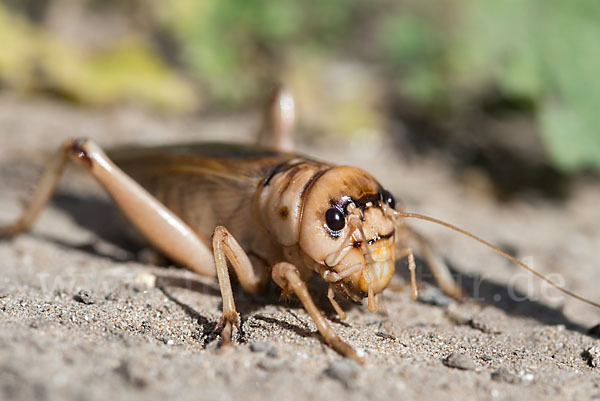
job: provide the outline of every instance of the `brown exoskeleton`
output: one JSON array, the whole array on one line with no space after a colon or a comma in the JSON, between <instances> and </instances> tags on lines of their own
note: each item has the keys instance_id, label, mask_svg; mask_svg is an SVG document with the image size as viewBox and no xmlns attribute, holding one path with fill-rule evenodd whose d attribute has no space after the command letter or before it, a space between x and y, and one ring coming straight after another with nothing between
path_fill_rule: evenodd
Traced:
<instances>
[{"instance_id":1,"label":"brown exoskeleton","mask_svg":"<svg viewBox=\"0 0 600 401\"><path fill-rule=\"evenodd\" d=\"M176 262L200 274L217 276L223 301L223 313L219 323L224 344L230 342L233 328L239 324L229 276L228 261L245 291L258 294L271 277L280 286L284 294L294 293L312 318L326 343L341 354L360 361L354 349L337 335L312 300L304 281L315 272L329 285L327 296L340 318L344 320L345 314L334 298L337 293L355 302L367 298L369 311L377 311L377 296L389 285L398 259L408 258L411 279L412 299L417 297L414 272L415 264L412 249L404 245L409 237L417 241L442 290L453 297L459 297L461 293L442 261L434 255L428 243L404 224L404 218L420 218L442 224L481 242L529 270L527 266L469 233L429 217L404 212L396 209L394 198L368 173L358 168L332 165L287 152L294 119L293 100L284 90L278 90L273 97L263 139L264 147L218 144L177 145L153 148L126 148L109 153L110 158L94 142L84 139L69 140L61 147L48 166L28 205L17 222L0 230L0 236L12 235L29 228L50 197L65 165L71 160L87 169L103 186L129 220L150 243Z\"/></svg>"}]
</instances>

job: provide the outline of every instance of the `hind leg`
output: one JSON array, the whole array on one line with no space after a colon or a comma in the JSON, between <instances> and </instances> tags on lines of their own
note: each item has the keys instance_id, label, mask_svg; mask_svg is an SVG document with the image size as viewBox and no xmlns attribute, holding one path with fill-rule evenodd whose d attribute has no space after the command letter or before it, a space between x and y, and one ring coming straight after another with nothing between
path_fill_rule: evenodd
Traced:
<instances>
[{"instance_id":1,"label":"hind leg","mask_svg":"<svg viewBox=\"0 0 600 401\"><path fill-rule=\"evenodd\" d=\"M106 189L125 216L151 244L175 261L203 275L215 275L211 249L197 236L193 230L136 182L117 167L95 143L87 139L79 138L66 141L59 149L46 168L28 204L16 222L5 227L0 227L0 236L10 236L29 229L50 198L67 163L71 161L83 167Z\"/></svg>"},{"instance_id":2,"label":"hind leg","mask_svg":"<svg viewBox=\"0 0 600 401\"><path fill-rule=\"evenodd\" d=\"M263 125L259 134L258 144L264 146L270 147L279 151L286 152L292 151L294 147L293 142L293 138L295 123L295 104L294 99L290 92L281 86L277 86L272 92L267 103L264 116Z\"/></svg>"},{"instance_id":3,"label":"hind leg","mask_svg":"<svg viewBox=\"0 0 600 401\"><path fill-rule=\"evenodd\" d=\"M29 229L49 200L66 165L69 161L68 152L68 144L66 144L53 155L37 185L29 202L24 210L16 221L8 226L0 227L0 237L7 237L12 236Z\"/></svg>"}]
</instances>

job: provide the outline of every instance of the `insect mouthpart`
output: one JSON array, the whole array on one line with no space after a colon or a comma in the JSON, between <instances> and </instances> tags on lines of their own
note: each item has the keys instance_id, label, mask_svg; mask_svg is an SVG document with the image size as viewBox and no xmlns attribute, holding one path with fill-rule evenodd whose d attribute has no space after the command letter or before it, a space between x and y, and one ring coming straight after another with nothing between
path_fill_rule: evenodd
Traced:
<instances>
[{"instance_id":1,"label":"insect mouthpart","mask_svg":"<svg viewBox=\"0 0 600 401\"><path fill-rule=\"evenodd\" d=\"M394 237L395 231L381 207L369 201L364 204L364 209L354 203L348 203L347 208L346 225L350 228L351 236L348 236L337 252L331 254L324 260L324 265L331 269L327 277L322 275L324 279L337 285L337 290L351 300L355 300L366 295L369 300L369 307L370 311L376 311L377 307L373 296L387 287L395 271L394 256ZM328 210L329 219L333 223L332 215L340 209L333 207ZM382 227L387 231L381 232Z\"/></svg>"},{"instance_id":2,"label":"insect mouthpart","mask_svg":"<svg viewBox=\"0 0 600 401\"><path fill-rule=\"evenodd\" d=\"M391 238L394 234L394 231L393 231L388 234L382 235L376 234L376 236L375 237L368 240L367 243L370 245L382 239L387 239Z\"/></svg>"},{"instance_id":3,"label":"insect mouthpart","mask_svg":"<svg viewBox=\"0 0 600 401\"><path fill-rule=\"evenodd\" d=\"M358 284L361 291L368 293L370 288L373 293L378 293L387 287L395 271L395 267L393 249L394 244L393 239L393 232L391 234L370 243L362 249L366 265Z\"/></svg>"},{"instance_id":4,"label":"insect mouthpart","mask_svg":"<svg viewBox=\"0 0 600 401\"><path fill-rule=\"evenodd\" d=\"M368 296L368 294L357 289L347 283L343 281L336 282L334 285L337 291L342 295L356 304L362 304L362 300Z\"/></svg>"}]
</instances>

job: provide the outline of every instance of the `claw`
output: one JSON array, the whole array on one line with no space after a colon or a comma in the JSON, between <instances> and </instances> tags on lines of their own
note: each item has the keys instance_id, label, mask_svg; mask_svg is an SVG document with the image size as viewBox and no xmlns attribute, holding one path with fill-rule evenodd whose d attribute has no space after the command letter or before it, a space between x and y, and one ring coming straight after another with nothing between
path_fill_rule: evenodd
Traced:
<instances>
[{"instance_id":1,"label":"claw","mask_svg":"<svg viewBox=\"0 0 600 401\"><path fill-rule=\"evenodd\" d=\"M365 360L357 354L353 347L339 338L330 341L330 345L340 354L345 357L351 358L361 365L365 363Z\"/></svg>"},{"instance_id":2,"label":"claw","mask_svg":"<svg viewBox=\"0 0 600 401\"><path fill-rule=\"evenodd\" d=\"M227 345L231 344L231 339L234 325L239 331L240 325L239 313L235 312L224 313L219 320L215 329L215 331L222 327L223 328L221 334L223 345Z\"/></svg>"},{"instance_id":3,"label":"claw","mask_svg":"<svg viewBox=\"0 0 600 401\"><path fill-rule=\"evenodd\" d=\"M290 297L291 291L288 289L283 289L280 296L280 300L282 300L286 301L290 299Z\"/></svg>"}]
</instances>

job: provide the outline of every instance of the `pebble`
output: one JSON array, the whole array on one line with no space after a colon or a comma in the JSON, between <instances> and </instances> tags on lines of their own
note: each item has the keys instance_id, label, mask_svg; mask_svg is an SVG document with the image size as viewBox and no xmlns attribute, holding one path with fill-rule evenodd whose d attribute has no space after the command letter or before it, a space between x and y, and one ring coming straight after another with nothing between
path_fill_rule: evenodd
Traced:
<instances>
[{"instance_id":1,"label":"pebble","mask_svg":"<svg viewBox=\"0 0 600 401\"><path fill-rule=\"evenodd\" d=\"M529 373L528 373L520 376L521 381L526 382L532 382L534 380L535 376L533 374Z\"/></svg>"},{"instance_id":2,"label":"pebble","mask_svg":"<svg viewBox=\"0 0 600 401\"><path fill-rule=\"evenodd\" d=\"M452 353L444 360L444 364L449 367L464 370L472 370L477 369L472 359L467 356L463 354L456 353Z\"/></svg>"},{"instance_id":3,"label":"pebble","mask_svg":"<svg viewBox=\"0 0 600 401\"><path fill-rule=\"evenodd\" d=\"M421 302L437 306L448 306L452 304L453 300L444 294L439 288L432 286L428 286L420 291L419 289L418 300Z\"/></svg>"},{"instance_id":4,"label":"pebble","mask_svg":"<svg viewBox=\"0 0 600 401\"><path fill-rule=\"evenodd\" d=\"M347 359L340 359L333 362L324 370L324 374L329 377L340 382L347 387L351 387L355 381L361 369L359 365L355 361Z\"/></svg>"},{"instance_id":5,"label":"pebble","mask_svg":"<svg viewBox=\"0 0 600 401\"><path fill-rule=\"evenodd\" d=\"M267 372L288 371L292 368L279 360L267 358L262 358L262 360L258 362L257 366L263 370Z\"/></svg>"},{"instance_id":6,"label":"pebble","mask_svg":"<svg viewBox=\"0 0 600 401\"><path fill-rule=\"evenodd\" d=\"M520 380L519 376L515 374L510 372L508 369L504 368L500 368L491 374L491 378L495 381L516 384L520 382Z\"/></svg>"},{"instance_id":7,"label":"pebble","mask_svg":"<svg viewBox=\"0 0 600 401\"><path fill-rule=\"evenodd\" d=\"M491 308L485 307L481 312L474 316L469 323L472 328L479 330L487 334L501 334L503 331L501 327L504 317L501 313Z\"/></svg>"},{"instance_id":8,"label":"pebble","mask_svg":"<svg viewBox=\"0 0 600 401\"><path fill-rule=\"evenodd\" d=\"M127 382L136 387L141 388L148 386L148 381L145 376L146 369L136 364L129 361L122 361L119 366L115 370L115 372L124 378Z\"/></svg>"},{"instance_id":9,"label":"pebble","mask_svg":"<svg viewBox=\"0 0 600 401\"><path fill-rule=\"evenodd\" d=\"M270 345L269 343L261 341L257 342L255 342L250 344L250 350L253 352L260 353L264 353L268 356L273 358L277 356L277 350Z\"/></svg>"},{"instance_id":10,"label":"pebble","mask_svg":"<svg viewBox=\"0 0 600 401\"><path fill-rule=\"evenodd\" d=\"M74 300L82 303L87 305L94 304L95 302L90 295L86 290L80 290L73 298Z\"/></svg>"},{"instance_id":11,"label":"pebble","mask_svg":"<svg viewBox=\"0 0 600 401\"><path fill-rule=\"evenodd\" d=\"M143 271L138 273L133 280L134 290L142 291L147 289L156 288L157 278L154 274L147 272Z\"/></svg>"},{"instance_id":12,"label":"pebble","mask_svg":"<svg viewBox=\"0 0 600 401\"><path fill-rule=\"evenodd\" d=\"M600 345L595 345L583 351L582 355L591 367L600 367Z\"/></svg>"},{"instance_id":13,"label":"pebble","mask_svg":"<svg viewBox=\"0 0 600 401\"><path fill-rule=\"evenodd\" d=\"M397 338L392 335L382 331L377 331L375 334L376 336L393 341L396 340L396 339Z\"/></svg>"},{"instance_id":14,"label":"pebble","mask_svg":"<svg viewBox=\"0 0 600 401\"><path fill-rule=\"evenodd\" d=\"M117 289L112 290L112 291L105 295L105 300L110 301L118 301L119 299L119 290Z\"/></svg>"}]
</instances>

